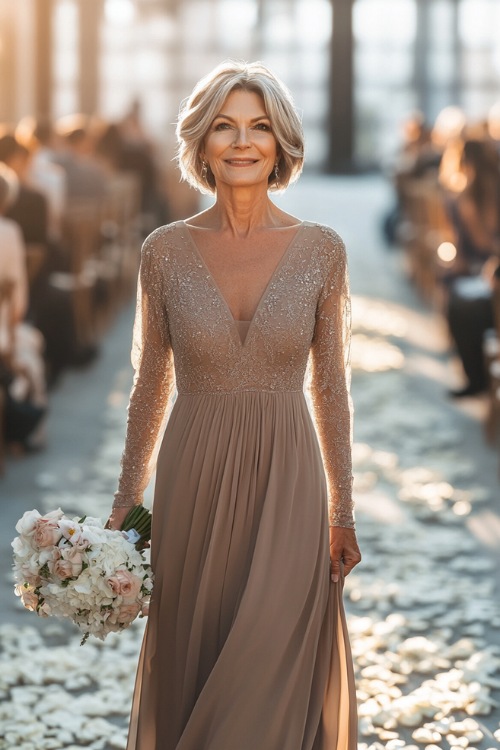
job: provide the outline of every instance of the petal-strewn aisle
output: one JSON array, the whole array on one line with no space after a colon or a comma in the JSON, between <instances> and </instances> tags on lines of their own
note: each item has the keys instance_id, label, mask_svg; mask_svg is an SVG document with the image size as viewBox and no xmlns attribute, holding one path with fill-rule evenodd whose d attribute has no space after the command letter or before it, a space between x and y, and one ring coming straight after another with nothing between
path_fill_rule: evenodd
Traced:
<instances>
[{"instance_id":1,"label":"petal-strewn aisle","mask_svg":"<svg viewBox=\"0 0 500 750\"><path fill-rule=\"evenodd\" d=\"M421 308L399 273L397 256L383 251L376 232L376 213L384 201L384 185L374 179L306 181L285 199L290 211L333 225L343 235L349 250L354 301L353 392L356 415L354 456L358 530L364 562L347 580L346 593L358 683L361 747L374 750L500 748L500 614L498 576L500 540L496 456L482 444L480 421L482 405L450 406L442 394L453 373L446 356L446 340L435 316ZM80 647L77 633L53 621L39 621L29 614L11 619L0 627L0 748L27 750L88 747L98 750L125 747L126 723L142 622L120 636ZM115 486L122 445L130 372L123 358L113 376L110 394L101 417L100 442L92 460L63 478L59 470L38 472L37 507L42 510L55 508L106 516ZM11 497L21 515L25 500Z\"/></svg>"}]
</instances>

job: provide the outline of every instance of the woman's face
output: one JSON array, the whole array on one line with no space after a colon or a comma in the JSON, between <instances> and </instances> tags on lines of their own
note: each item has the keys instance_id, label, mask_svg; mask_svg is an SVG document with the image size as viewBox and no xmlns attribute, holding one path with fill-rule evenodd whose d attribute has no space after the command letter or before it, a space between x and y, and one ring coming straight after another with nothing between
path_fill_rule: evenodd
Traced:
<instances>
[{"instance_id":1,"label":"woman's face","mask_svg":"<svg viewBox=\"0 0 500 750\"><path fill-rule=\"evenodd\" d=\"M269 174L273 171L278 153L276 140L272 132L270 121L266 113L262 98L255 92L243 90L236 90L230 93L213 122L205 139L202 156L212 171L217 185L225 184L232 187L249 187L263 183L267 187Z\"/></svg>"}]
</instances>

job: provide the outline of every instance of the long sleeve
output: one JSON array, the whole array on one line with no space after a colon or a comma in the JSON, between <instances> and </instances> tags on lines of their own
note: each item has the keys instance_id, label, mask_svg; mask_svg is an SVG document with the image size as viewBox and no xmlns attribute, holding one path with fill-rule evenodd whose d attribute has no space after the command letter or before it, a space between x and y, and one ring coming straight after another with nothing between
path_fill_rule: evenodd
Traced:
<instances>
[{"instance_id":1,"label":"long sleeve","mask_svg":"<svg viewBox=\"0 0 500 750\"><path fill-rule=\"evenodd\" d=\"M327 274L317 304L315 328L311 349L311 376L310 393L327 481L329 525L354 528L352 489L352 426L353 408L350 393L350 374L351 310L346 250L342 239L329 228L323 228L326 252Z\"/></svg>"},{"instance_id":2,"label":"long sleeve","mask_svg":"<svg viewBox=\"0 0 500 750\"><path fill-rule=\"evenodd\" d=\"M155 447L162 427L174 381L173 356L170 340L165 302L165 260L159 251L157 232L146 239L142 248L138 285L131 358L135 373L129 404L125 446L121 461L122 469L113 506L129 506L142 503L144 491L148 484L154 467Z\"/></svg>"}]
</instances>

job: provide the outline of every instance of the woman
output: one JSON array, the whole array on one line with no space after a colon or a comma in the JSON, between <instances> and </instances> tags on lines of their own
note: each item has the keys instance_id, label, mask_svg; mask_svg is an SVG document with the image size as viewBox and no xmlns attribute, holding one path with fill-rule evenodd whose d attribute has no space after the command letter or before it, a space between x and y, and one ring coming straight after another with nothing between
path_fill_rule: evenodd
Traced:
<instances>
[{"instance_id":1,"label":"woman","mask_svg":"<svg viewBox=\"0 0 500 750\"><path fill-rule=\"evenodd\" d=\"M301 126L287 90L264 65L227 62L199 82L181 112L177 128L181 174L193 185L215 195L215 203L205 212L154 231L143 246L133 351L136 376L130 402L126 444L110 525L118 529L132 505L140 502L152 468L152 455L175 379L178 395L170 414L158 457L151 548L155 585L139 667L127 750L353 750L356 746L355 693L341 595L342 578L360 559L354 528L351 491L351 413L348 386L349 298L344 244L333 230L288 216L270 201L267 191L283 188L299 176L304 158ZM317 435L304 398L303 384L309 353L312 367L311 388Z\"/></svg>"}]
</instances>

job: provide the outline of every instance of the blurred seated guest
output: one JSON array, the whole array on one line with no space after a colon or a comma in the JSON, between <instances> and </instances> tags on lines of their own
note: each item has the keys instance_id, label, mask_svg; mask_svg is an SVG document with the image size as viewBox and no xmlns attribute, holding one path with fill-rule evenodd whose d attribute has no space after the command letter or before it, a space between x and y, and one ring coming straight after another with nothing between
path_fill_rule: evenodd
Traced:
<instances>
[{"instance_id":1,"label":"blurred seated guest","mask_svg":"<svg viewBox=\"0 0 500 750\"><path fill-rule=\"evenodd\" d=\"M88 119L82 115L74 115L60 119L55 126L60 137L60 146L53 160L64 169L66 176L67 197L69 201L76 199L94 199L98 201L107 194L107 182L106 175L93 154L93 146Z\"/></svg>"},{"instance_id":2,"label":"blurred seated guest","mask_svg":"<svg viewBox=\"0 0 500 750\"><path fill-rule=\"evenodd\" d=\"M119 128L124 141L130 144L135 144L144 148L152 151L153 147L152 143L144 127L142 120L142 109L140 100L136 98L132 100L129 111L125 115L119 124Z\"/></svg>"},{"instance_id":3,"label":"blurred seated guest","mask_svg":"<svg viewBox=\"0 0 500 750\"><path fill-rule=\"evenodd\" d=\"M461 109L455 106L449 106L440 111L430 132L429 137L423 140L416 156L410 175L416 178L425 177L430 173L435 174L442 172L445 167L442 163L444 157L450 144L461 142L466 122L465 114Z\"/></svg>"},{"instance_id":4,"label":"blurred seated guest","mask_svg":"<svg viewBox=\"0 0 500 750\"><path fill-rule=\"evenodd\" d=\"M483 338L486 330L493 327L492 279L500 256L500 157L491 143L469 140L463 145L462 168L467 180L467 185L461 194L450 203L450 211L457 237L457 262L452 272L454 278L448 279L449 293L447 312L448 325L459 355L467 381L463 388L450 391L450 395L457 398L479 394L487 388L488 380L483 354Z\"/></svg>"},{"instance_id":5,"label":"blurred seated guest","mask_svg":"<svg viewBox=\"0 0 500 750\"><path fill-rule=\"evenodd\" d=\"M7 393L5 436L7 440L22 445L26 448L41 448L45 441L44 426L41 421L46 410L47 398L43 355L44 341L39 331L23 321L28 304L28 286L23 238L18 225L14 221L3 217L11 195L13 183L12 172L3 166L0 172L0 285L10 284L9 310L1 309L0 314L0 381Z\"/></svg>"},{"instance_id":6,"label":"blurred seated guest","mask_svg":"<svg viewBox=\"0 0 500 750\"><path fill-rule=\"evenodd\" d=\"M495 145L498 151L500 152L500 100L491 106L488 114L487 123L488 132L489 136Z\"/></svg>"},{"instance_id":7,"label":"blurred seated guest","mask_svg":"<svg viewBox=\"0 0 500 750\"><path fill-rule=\"evenodd\" d=\"M148 136L142 121L141 103L138 99L134 99L128 112L119 124L119 129L122 141L122 151L121 170L135 173L140 180L141 192L141 206L143 213L151 215L151 224L155 227L162 224L168 223L168 212L165 194L160 184L160 176L153 142Z\"/></svg>"},{"instance_id":8,"label":"blurred seated guest","mask_svg":"<svg viewBox=\"0 0 500 750\"><path fill-rule=\"evenodd\" d=\"M110 124L104 127L104 128L96 139L95 148L95 153L96 157L103 168L108 174L115 174L123 169L124 153L125 146L118 124Z\"/></svg>"},{"instance_id":9,"label":"blurred seated guest","mask_svg":"<svg viewBox=\"0 0 500 750\"><path fill-rule=\"evenodd\" d=\"M430 137L431 133L425 122L424 116L420 111L416 111L403 121L401 130L402 134L402 139L395 166L396 173L414 174L420 159L422 152L431 144Z\"/></svg>"},{"instance_id":10,"label":"blurred seated guest","mask_svg":"<svg viewBox=\"0 0 500 750\"><path fill-rule=\"evenodd\" d=\"M493 255L497 255L500 250L500 156L489 141L467 140L463 147L461 158L461 171L465 178L465 187L458 196L450 198L447 205L457 239L457 261L453 270L454 276L480 275L483 264Z\"/></svg>"},{"instance_id":11,"label":"blurred seated guest","mask_svg":"<svg viewBox=\"0 0 500 750\"><path fill-rule=\"evenodd\" d=\"M0 160L14 171L17 184L14 197L5 215L19 224L27 250L30 290L30 318L36 323L37 311L46 289L47 278L52 271L62 268L68 262L59 242L49 238L49 204L45 195L30 184L31 155L28 149L19 143L13 135L7 134L0 138Z\"/></svg>"},{"instance_id":12,"label":"blurred seated guest","mask_svg":"<svg viewBox=\"0 0 500 750\"><path fill-rule=\"evenodd\" d=\"M21 228L25 244L41 245L44 249L48 241L48 209L47 200L41 192L30 186L28 178L31 159L29 150L19 143L13 134L4 134L0 139L0 161L7 165L17 176L18 184L15 197L7 211L7 217L17 222Z\"/></svg>"},{"instance_id":13,"label":"blurred seated guest","mask_svg":"<svg viewBox=\"0 0 500 750\"><path fill-rule=\"evenodd\" d=\"M430 132L425 125L422 114L418 112L409 117L403 124L403 144L393 169L393 179L396 191L396 205L383 220L383 232L388 243L393 243L397 240L398 231L404 218L403 212L404 202L404 189L408 180L418 180L430 177L438 179L448 188L447 175L450 169L455 173L458 162L456 157L457 143L461 152L463 130L466 124L466 119L462 109L451 106L443 109L438 115Z\"/></svg>"},{"instance_id":14,"label":"blurred seated guest","mask_svg":"<svg viewBox=\"0 0 500 750\"><path fill-rule=\"evenodd\" d=\"M401 127L401 144L391 164L386 167L395 186L396 196L395 205L388 211L383 220L383 233L386 240L389 244L396 244L400 224L403 219L403 198L402 183L406 178L414 176L415 169L422 150L429 142L430 132L425 123L423 114L418 110L404 120Z\"/></svg>"},{"instance_id":15,"label":"blurred seated guest","mask_svg":"<svg viewBox=\"0 0 500 750\"><path fill-rule=\"evenodd\" d=\"M464 173L462 165L462 157L465 140L463 136L458 136L449 141L445 147L440 161L438 179L439 184L444 191L452 196L462 193L467 184L467 179Z\"/></svg>"},{"instance_id":16,"label":"blurred seated guest","mask_svg":"<svg viewBox=\"0 0 500 750\"><path fill-rule=\"evenodd\" d=\"M165 199L159 186L159 176L154 157L154 151L152 145L145 135L141 125L138 112L134 115L130 114L120 123L111 123L104 128L96 139L95 146L95 155L109 175L114 175L125 172L134 175L138 182L140 193L140 205L142 213L150 216L151 228L168 222L168 216Z\"/></svg>"},{"instance_id":17,"label":"blurred seated guest","mask_svg":"<svg viewBox=\"0 0 500 750\"><path fill-rule=\"evenodd\" d=\"M55 163L55 136L51 120L46 118L25 117L18 125L16 129L16 138L31 151L32 157L28 174L28 179L30 183L44 194L48 202L49 214L49 235L52 240L59 241L61 234L61 223L66 204L66 175L64 169Z\"/></svg>"},{"instance_id":18,"label":"blurred seated guest","mask_svg":"<svg viewBox=\"0 0 500 750\"><path fill-rule=\"evenodd\" d=\"M460 398L478 395L488 388L488 374L486 370L483 345L485 332L495 327L493 298L493 285L498 278L500 267L496 258L491 258L485 265L481 276L458 278L454 284L449 297L447 309L447 321L467 382L462 388L448 391L452 398Z\"/></svg>"},{"instance_id":19,"label":"blurred seated guest","mask_svg":"<svg viewBox=\"0 0 500 750\"><path fill-rule=\"evenodd\" d=\"M434 169L440 169L442 158L448 145L454 142L461 141L466 125L466 118L464 113L459 107L453 106L448 106L439 112L431 131L429 148L424 151L421 157L421 162L422 166L429 166Z\"/></svg>"}]
</instances>

